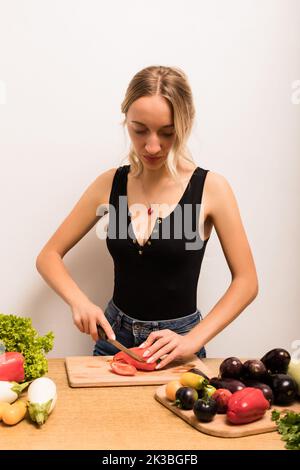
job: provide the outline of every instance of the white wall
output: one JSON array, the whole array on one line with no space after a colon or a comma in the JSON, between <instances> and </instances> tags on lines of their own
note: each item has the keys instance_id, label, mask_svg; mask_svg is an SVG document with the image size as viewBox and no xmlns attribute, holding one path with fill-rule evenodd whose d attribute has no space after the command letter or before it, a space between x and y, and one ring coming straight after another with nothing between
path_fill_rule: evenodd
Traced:
<instances>
[{"instance_id":1,"label":"white wall","mask_svg":"<svg viewBox=\"0 0 300 470\"><path fill-rule=\"evenodd\" d=\"M259 296L235 321L207 345L208 355L217 357L230 355L258 357L272 347L287 347L292 353L292 342L300 338L299 307L300 303L299 274L300 250L298 240L300 204L299 192L300 110L300 45L300 2L296 0L228 0L224 1L174 0L143 2L136 0L102 2L88 0L8 1L0 0L0 144L1 164L0 207L2 219L0 252L1 312L29 316L41 335L53 329L56 339L52 357L92 353L92 339L73 327L70 308L45 283L36 270L35 261L38 252L72 208L90 182L100 173L111 167L120 165L130 142L122 132L120 105L129 81L138 70L152 64L174 65L185 69L192 87L197 111L197 120L190 146L197 164L224 175L234 190L256 263L260 284ZM97 238L95 226L63 259L81 289L96 303L104 308L113 291L113 264L105 243ZM215 231L208 245L199 281L198 306L204 315L215 305L230 283L230 273Z\"/></svg>"}]
</instances>

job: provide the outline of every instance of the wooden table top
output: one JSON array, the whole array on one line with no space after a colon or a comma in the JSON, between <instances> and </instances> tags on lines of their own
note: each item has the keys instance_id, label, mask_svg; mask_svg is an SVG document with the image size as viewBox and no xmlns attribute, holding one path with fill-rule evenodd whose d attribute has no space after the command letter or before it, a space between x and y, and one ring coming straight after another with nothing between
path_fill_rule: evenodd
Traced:
<instances>
[{"instance_id":1,"label":"wooden table top","mask_svg":"<svg viewBox=\"0 0 300 470\"><path fill-rule=\"evenodd\" d=\"M90 388L70 388L68 382L63 359L49 359L49 371L47 375L56 382L58 390L58 398L56 406L46 423L40 429L27 419L11 427L0 423L0 449L26 449L30 450L45 449L84 449L113 450L117 449L126 450L166 450L177 449L182 450L223 449L227 450L250 449L267 450L284 449L284 443L277 431L263 434L238 438L220 438L207 435L198 431L185 422L155 400L154 395L157 386L141 386ZM215 366L219 359L204 359L208 366Z\"/></svg>"}]
</instances>

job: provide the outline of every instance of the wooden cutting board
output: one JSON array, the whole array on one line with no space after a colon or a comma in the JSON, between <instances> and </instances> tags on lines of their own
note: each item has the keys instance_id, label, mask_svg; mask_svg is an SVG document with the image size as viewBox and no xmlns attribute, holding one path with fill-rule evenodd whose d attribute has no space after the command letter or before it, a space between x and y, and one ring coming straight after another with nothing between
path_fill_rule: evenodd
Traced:
<instances>
[{"instance_id":1,"label":"wooden cutting board","mask_svg":"<svg viewBox=\"0 0 300 470\"><path fill-rule=\"evenodd\" d=\"M161 370L153 371L138 371L135 376L123 376L115 374L110 368L110 364L113 356L80 356L66 357L65 362L68 380L71 387L95 387L141 385L158 385L165 384L172 380L179 378L182 373L193 367L199 368L210 377L212 372L208 366L196 356L192 355L189 361L181 362L174 362L168 366Z\"/></svg>"},{"instance_id":2,"label":"wooden cutting board","mask_svg":"<svg viewBox=\"0 0 300 470\"><path fill-rule=\"evenodd\" d=\"M226 415L222 414L217 414L211 422L207 423L198 421L192 410L183 410L172 404L166 397L165 391L166 385L159 386L155 393L155 399L199 431L213 436L229 438L236 437L242 437L250 435L265 433L277 430L277 424L271 420L271 414L273 409L282 410L290 409L300 413L300 401L296 402L289 407L283 407L275 405L269 410L266 413L262 419L247 424L239 425L230 424L226 419Z\"/></svg>"}]
</instances>

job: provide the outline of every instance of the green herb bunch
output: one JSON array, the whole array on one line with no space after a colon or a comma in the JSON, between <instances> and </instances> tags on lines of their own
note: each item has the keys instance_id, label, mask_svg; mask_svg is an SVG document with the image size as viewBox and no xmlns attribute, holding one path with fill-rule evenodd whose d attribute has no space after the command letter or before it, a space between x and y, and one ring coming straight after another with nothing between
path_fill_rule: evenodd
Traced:
<instances>
[{"instance_id":1,"label":"green herb bunch","mask_svg":"<svg viewBox=\"0 0 300 470\"><path fill-rule=\"evenodd\" d=\"M52 350L54 342L54 336L53 332L49 332L44 336L39 336L36 330L32 325L31 318L20 317L15 315L10 315L0 314L0 338L5 347L6 352L16 351L22 353L25 359L24 366L25 376L25 380L29 381L42 376L48 371L48 363L45 354Z\"/></svg>"},{"instance_id":2,"label":"green herb bunch","mask_svg":"<svg viewBox=\"0 0 300 470\"><path fill-rule=\"evenodd\" d=\"M300 414L293 411L284 410L280 412L276 410L272 410L272 421L275 421L278 426L278 431L282 436L282 440L286 442L285 448L291 450L300 450ZM284 412L284 416L281 416Z\"/></svg>"}]
</instances>

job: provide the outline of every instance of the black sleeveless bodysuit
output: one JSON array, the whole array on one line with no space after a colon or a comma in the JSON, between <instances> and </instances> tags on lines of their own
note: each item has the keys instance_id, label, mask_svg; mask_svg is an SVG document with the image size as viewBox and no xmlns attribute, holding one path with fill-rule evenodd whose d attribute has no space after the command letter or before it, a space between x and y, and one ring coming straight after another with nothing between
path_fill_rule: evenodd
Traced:
<instances>
[{"instance_id":1,"label":"black sleeveless bodysuit","mask_svg":"<svg viewBox=\"0 0 300 470\"><path fill-rule=\"evenodd\" d=\"M113 300L117 307L129 316L142 321L168 320L186 316L193 313L197 310L197 285L203 258L208 239L201 240L199 232L199 221L200 207L205 179L208 171L198 166L193 173L182 197L173 211L165 218L158 217L153 230L147 242L141 247L137 241L133 232L127 200L127 176L131 165L124 165L117 169L113 179L109 202L109 214L108 231L106 239L107 247L113 259L114 265L114 283Z\"/></svg>"}]
</instances>

